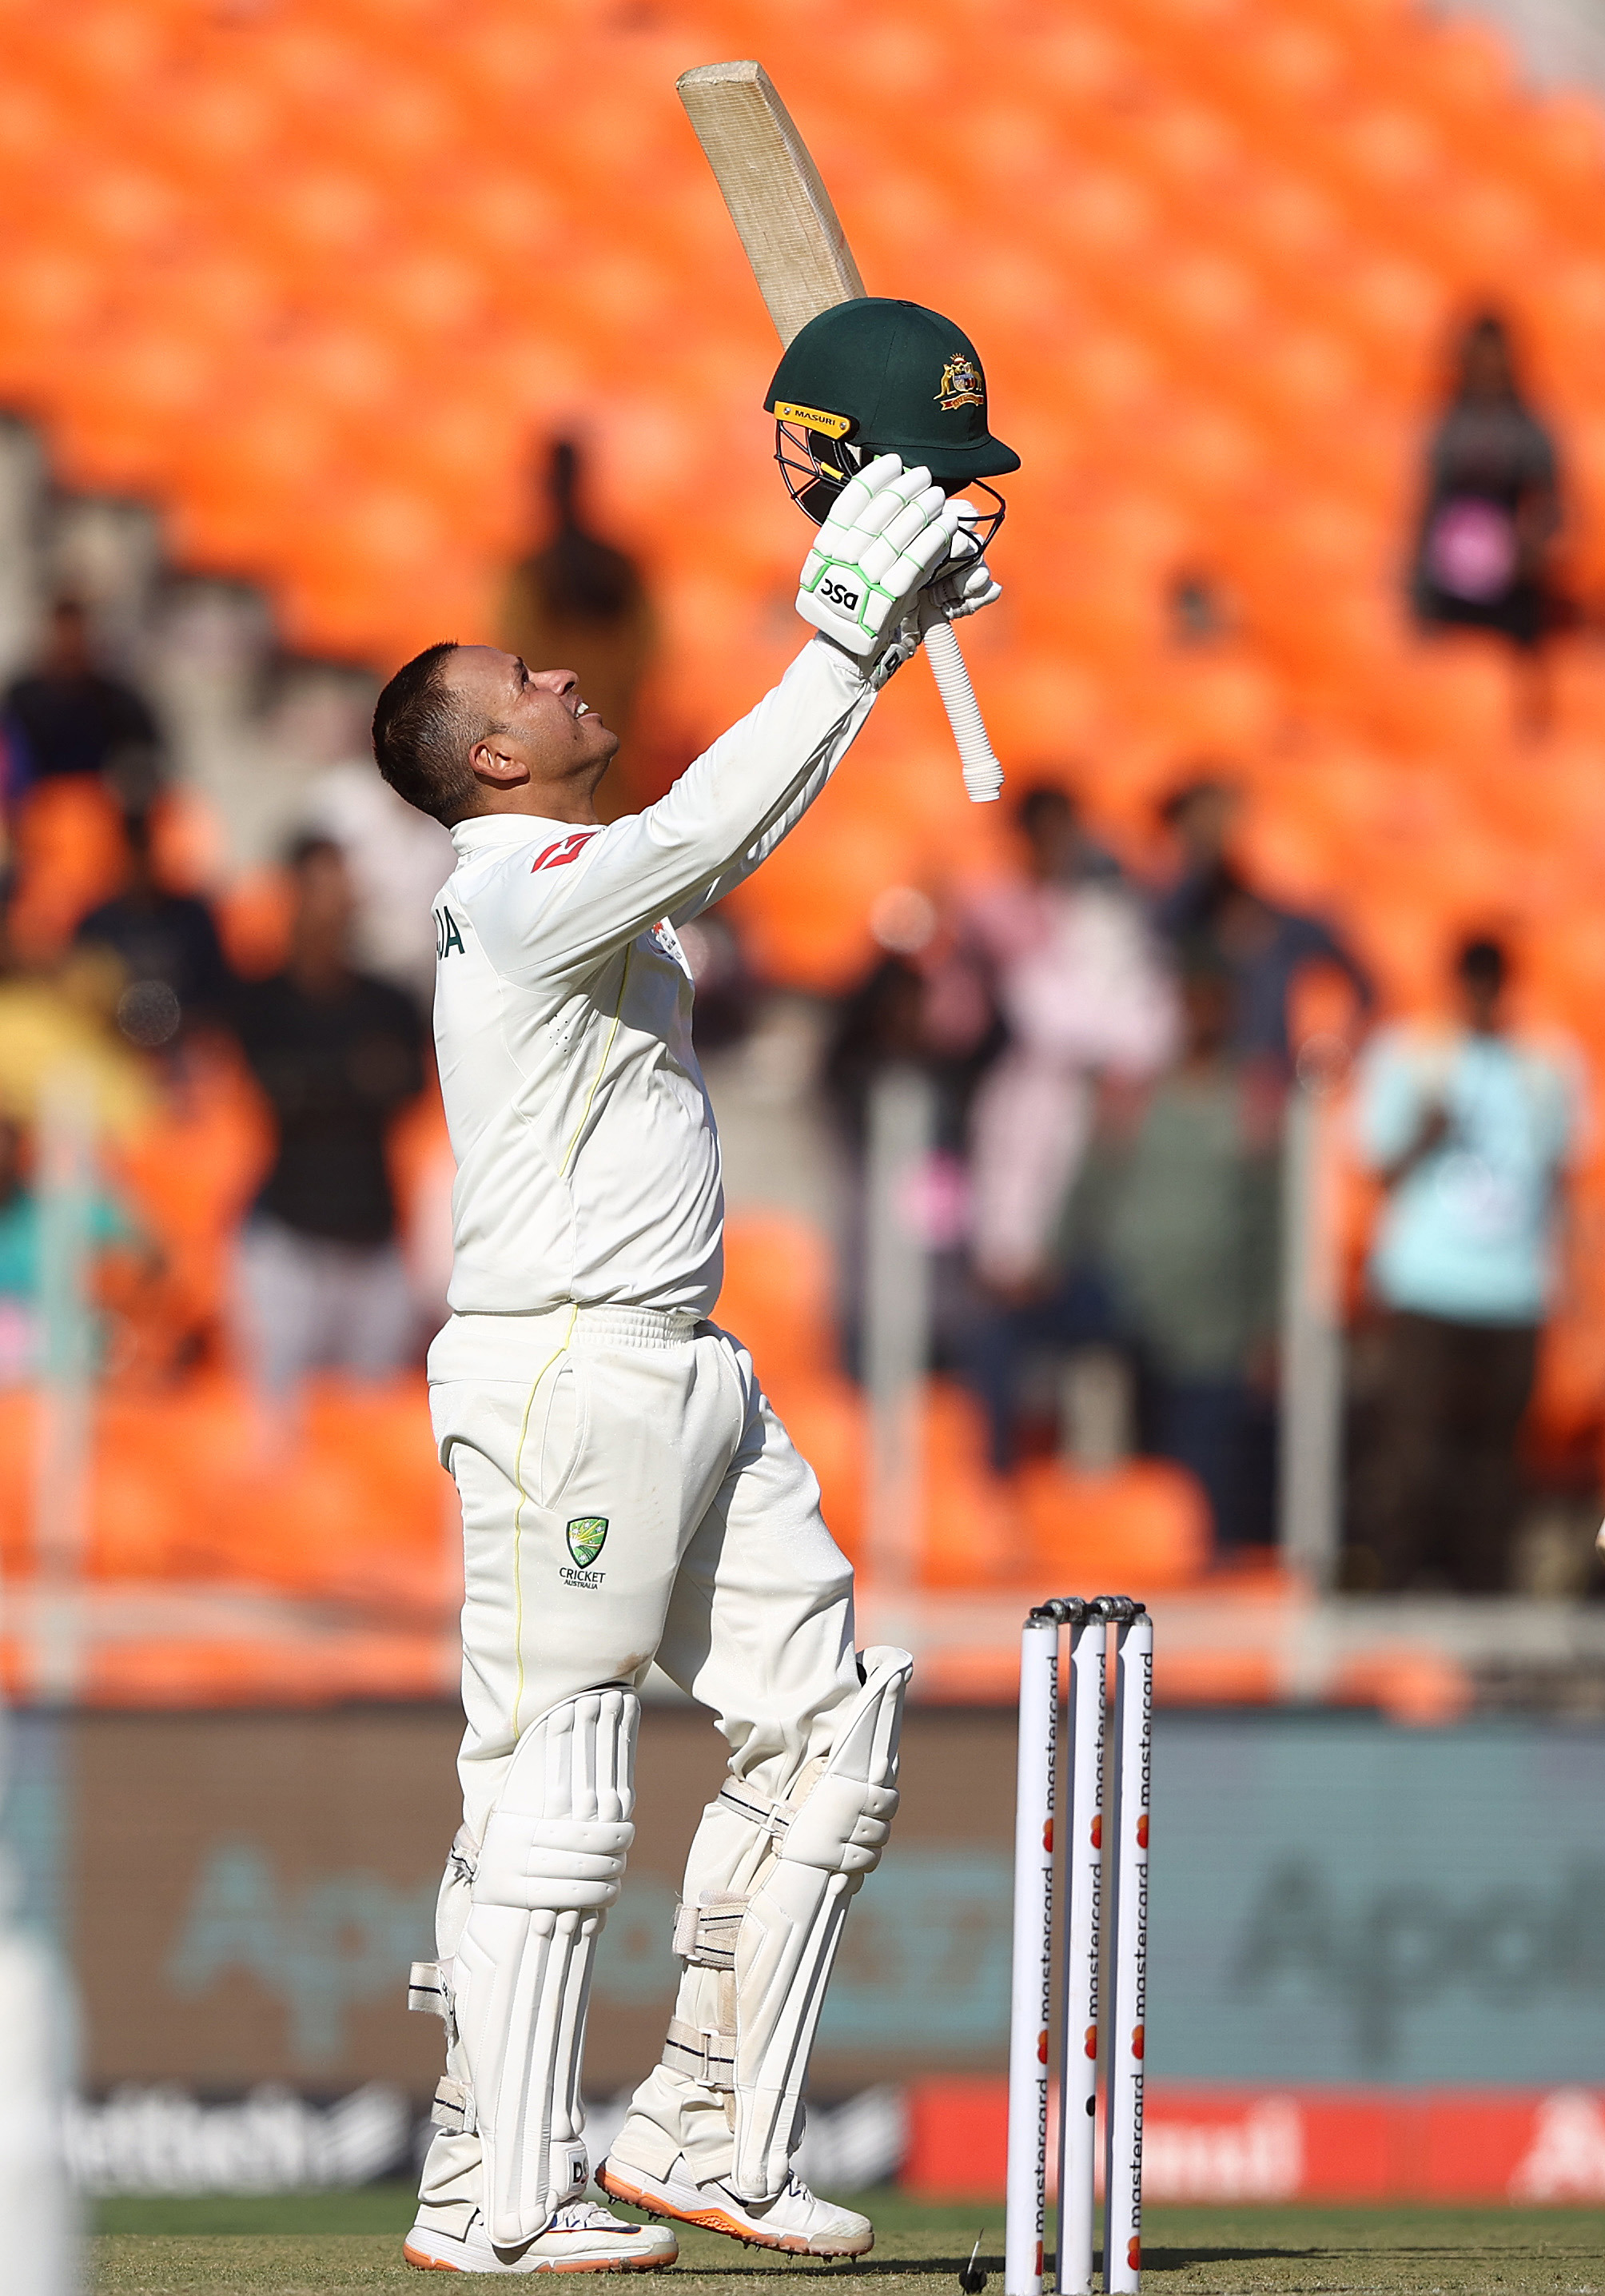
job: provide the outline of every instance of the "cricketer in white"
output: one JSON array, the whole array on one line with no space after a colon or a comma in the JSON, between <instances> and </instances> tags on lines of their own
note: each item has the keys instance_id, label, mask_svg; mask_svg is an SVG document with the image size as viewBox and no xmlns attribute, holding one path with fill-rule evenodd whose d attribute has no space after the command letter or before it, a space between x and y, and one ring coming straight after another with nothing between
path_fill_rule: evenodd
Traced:
<instances>
[{"instance_id":1,"label":"cricketer in white","mask_svg":"<svg viewBox=\"0 0 1605 2296\"><path fill-rule=\"evenodd\" d=\"M729 1777L692 1841L673 1941L684 1966L662 2060L643 2082L598 2180L616 2198L766 2245L825 2256L863 2253L873 2242L868 2219L815 2198L791 2173L809 2053L848 1899L878 1860L895 1808L898 1720L912 1660L899 1650L854 1651L852 1571L822 1521L818 1484L765 1398L746 1349L708 1320L721 1284L723 1211L716 1128L692 1041L692 983L675 930L757 868L825 786L890 671L918 644L919 614L957 617L997 595L979 556L943 575L961 517L925 474L884 457L851 486L811 553L798 609L822 627L774 691L643 814L601 825L591 799L617 743L561 671L535 672L495 649L437 647L397 676L375 714L375 750L388 780L450 825L459 865L437 901L436 1040L457 1169L452 1316L429 1356L434 1432L462 1497L464 1538L463 1819L439 1897L437 1962L414 1967L413 2003L445 2017L448 2052L407 2259L422 2267L485 2271L644 2268L675 2260L674 2234L590 2205L579 2069L592 1953L630 1847L637 1690L652 1661L712 1711L731 1751Z\"/></svg>"}]
</instances>

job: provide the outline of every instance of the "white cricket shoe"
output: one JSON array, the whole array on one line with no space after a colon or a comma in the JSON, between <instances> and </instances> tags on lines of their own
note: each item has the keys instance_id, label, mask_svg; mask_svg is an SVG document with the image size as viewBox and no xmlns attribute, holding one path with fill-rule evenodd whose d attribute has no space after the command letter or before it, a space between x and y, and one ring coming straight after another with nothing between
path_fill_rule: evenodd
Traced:
<instances>
[{"instance_id":1,"label":"white cricket shoe","mask_svg":"<svg viewBox=\"0 0 1605 2296\"><path fill-rule=\"evenodd\" d=\"M475 2273L592 2272L648 2270L675 2264L678 2251L674 2234L666 2228L626 2223L596 2205L582 2202L560 2207L548 2227L530 2241L515 2248L499 2248L491 2243L482 2216L476 2210L463 2233L454 2233L418 2219L405 2240L403 2254L407 2264L424 2269Z\"/></svg>"},{"instance_id":2,"label":"white cricket shoe","mask_svg":"<svg viewBox=\"0 0 1605 2296\"><path fill-rule=\"evenodd\" d=\"M872 2250L875 2234L870 2219L816 2197L792 2174L781 2194L761 2202L741 2199L724 2179L693 2182L684 2155L679 2154L667 2175L660 2177L611 2156L595 2169L595 2182L613 2198L640 2208L650 2214L725 2234L747 2244L800 2254L828 2257L859 2256Z\"/></svg>"}]
</instances>

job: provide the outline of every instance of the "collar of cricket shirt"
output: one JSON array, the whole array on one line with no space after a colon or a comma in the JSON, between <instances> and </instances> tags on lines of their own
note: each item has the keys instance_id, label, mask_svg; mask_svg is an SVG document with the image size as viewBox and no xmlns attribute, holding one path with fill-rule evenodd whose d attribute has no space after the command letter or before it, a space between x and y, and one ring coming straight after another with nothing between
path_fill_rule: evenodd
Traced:
<instances>
[{"instance_id":1,"label":"collar of cricket shirt","mask_svg":"<svg viewBox=\"0 0 1605 2296\"><path fill-rule=\"evenodd\" d=\"M582 842L602 824L573 824L521 814L487 814L471 816L452 825L450 832L456 852L463 857L495 849L537 842L545 848L571 840Z\"/></svg>"}]
</instances>

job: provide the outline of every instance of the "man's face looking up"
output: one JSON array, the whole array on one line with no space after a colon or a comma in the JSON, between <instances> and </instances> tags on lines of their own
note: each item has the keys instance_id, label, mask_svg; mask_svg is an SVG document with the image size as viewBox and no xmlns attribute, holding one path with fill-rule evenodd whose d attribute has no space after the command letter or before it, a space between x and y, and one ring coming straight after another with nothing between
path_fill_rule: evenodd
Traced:
<instances>
[{"instance_id":1,"label":"man's face looking up","mask_svg":"<svg viewBox=\"0 0 1605 2296\"><path fill-rule=\"evenodd\" d=\"M446 666L445 679L469 723L481 729L471 753L470 765L484 794L522 811L537 791L594 789L618 746L618 737L582 699L575 673L566 668L531 671L520 656L487 645L460 646Z\"/></svg>"}]
</instances>

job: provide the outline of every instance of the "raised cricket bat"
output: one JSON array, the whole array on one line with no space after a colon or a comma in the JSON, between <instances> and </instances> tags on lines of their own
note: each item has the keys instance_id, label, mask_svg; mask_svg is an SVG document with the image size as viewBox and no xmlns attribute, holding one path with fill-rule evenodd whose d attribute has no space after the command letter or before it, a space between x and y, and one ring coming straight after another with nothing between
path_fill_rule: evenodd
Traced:
<instances>
[{"instance_id":1,"label":"raised cricket bat","mask_svg":"<svg viewBox=\"0 0 1605 2296\"><path fill-rule=\"evenodd\" d=\"M679 77L676 88L727 205L782 348L819 312L866 292L828 193L785 105L761 65L747 60L695 67ZM952 625L938 617L926 628L924 645L957 745L968 794L979 803L1001 796L1003 773L990 742Z\"/></svg>"}]
</instances>

